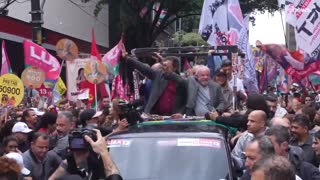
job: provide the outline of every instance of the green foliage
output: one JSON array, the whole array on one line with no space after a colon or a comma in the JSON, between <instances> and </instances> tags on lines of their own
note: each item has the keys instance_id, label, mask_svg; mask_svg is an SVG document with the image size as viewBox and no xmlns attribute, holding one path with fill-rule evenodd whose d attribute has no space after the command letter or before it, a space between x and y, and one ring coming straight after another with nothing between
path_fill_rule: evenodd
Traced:
<instances>
[{"instance_id":1,"label":"green foliage","mask_svg":"<svg viewBox=\"0 0 320 180\"><path fill-rule=\"evenodd\" d=\"M125 36L125 42L127 49L143 47L150 47L159 35L161 33L171 24L180 18L183 18L182 30L190 32L194 29L198 28L199 19L201 12L204 0L116 0L120 8L120 19L115 20L115 23L121 24L119 32L124 32ZM264 11L275 12L278 8L277 0L240 0L240 4L243 14L247 14L258 11L263 13ZM96 6L94 13L97 16L105 4L112 0L98 0ZM198 41L194 32L185 37L184 42L187 44L191 44ZM85 0L82 2L88 2L94 0ZM111 19L110 22L114 22Z\"/></svg>"},{"instance_id":2,"label":"green foliage","mask_svg":"<svg viewBox=\"0 0 320 180\"><path fill-rule=\"evenodd\" d=\"M277 0L239 0L239 1L241 8L243 14L248 14L253 12L257 12L258 11L262 13L266 12L270 12L272 13L277 10L279 9Z\"/></svg>"},{"instance_id":3,"label":"green foliage","mask_svg":"<svg viewBox=\"0 0 320 180\"><path fill-rule=\"evenodd\" d=\"M197 33L190 32L192 33L185 33L187 34L183 35L182 40L182 46L195 46L208 45L206 41L203 40L201 36Z\"/></svg>"},{"instance_id":4,"label":"green foliage","mask_svg":"<svg viewBox=\"0 0 320 180\"><path fill-rule=\"evenodd\" d=\"M179 45L184 46L200 46L204 45L206 46L208 45L206 41L203 40L201 36L197 33L191 32L187 33L183 32L176 32L174 35L174 40L176 45L179 46Z\"/></svg>"}]
</instances>

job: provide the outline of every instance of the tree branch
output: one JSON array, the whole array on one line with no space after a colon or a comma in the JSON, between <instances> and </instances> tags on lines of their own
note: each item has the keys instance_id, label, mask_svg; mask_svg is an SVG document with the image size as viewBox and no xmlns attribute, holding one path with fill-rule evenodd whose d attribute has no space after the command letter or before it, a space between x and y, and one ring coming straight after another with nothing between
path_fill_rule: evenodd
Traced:
<instances>
[{"instance_id":1,"label":"tree branch","mask_svg":"<svg viewBox=\"0 0 320 180\"><path fill-rule=\"evenodd\" d=\"M6 2L8 3L6 4L0 8L0 12L4 10L9 6L17 0L12 0L11 2L10 0Z\"/></svg>"},{"instance_id":2,"label":"tree branch","mask_svg":"<svg viewBox=\"0 0 320 180\"><path fill-rule=\"evenodd\" d=\"M159 2L160 4L159 8L155 17L154 18L154 19L150 28L150 33L149 31L151 37L152 35L152 34L156 25L159 20L161 13L164 5L164 1L163 3L164 0L160 1L162 2Z\"/></svg>"}]
</instances>

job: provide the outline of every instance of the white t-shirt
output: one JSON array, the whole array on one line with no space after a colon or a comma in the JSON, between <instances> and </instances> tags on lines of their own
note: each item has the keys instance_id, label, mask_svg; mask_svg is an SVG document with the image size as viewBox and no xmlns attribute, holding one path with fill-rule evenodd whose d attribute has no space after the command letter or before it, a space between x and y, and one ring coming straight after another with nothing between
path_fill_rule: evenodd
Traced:
<instances>
[{"instance_id":1,"label":"white t-shirt","mask_svg":"<svg viewBox=\"0 0 320 180\"><path fill-rule=\"evenodd\" d=\"M240 91L245 94L246 94L245 91L243 83L243 81L237 77L236 78L236 82L237 92ZM234 83L234 78L232 75L232 79L228 81L228 84L231 89L233 89Z\"/></svg>"}]
</instances>

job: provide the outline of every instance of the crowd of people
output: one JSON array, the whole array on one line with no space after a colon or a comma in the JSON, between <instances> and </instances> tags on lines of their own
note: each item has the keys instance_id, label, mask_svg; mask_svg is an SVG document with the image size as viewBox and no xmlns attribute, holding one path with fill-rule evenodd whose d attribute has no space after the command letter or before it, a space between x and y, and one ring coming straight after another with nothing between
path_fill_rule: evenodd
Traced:
<instances>
[{"instance_id":1,"label":"crowd of people","mask_svg":"<svg viewBox=\"0 0 320 180\"><path fill-rule=\"evenodd\" d=\"M219 69L214 71L205 65L196 65L189 69L186 76L179 75L179 59L175 57L159 57L159 61L151 67L139 61L138 57L126 56L122 60L128 67L138 70L146 79L140 84L141 96L143 100L143 112L140 116L147 120L154 114L161 116L170 116L173 120L193 116L202 117L229 126L238 128L238 133L230 141L231 152L234 168L241 179L271 179L275 180L298 179L309 180L320 179L319 165L320 161L320 107L314 94L309 94L302 88L294 86L288 94L279 94L275 91L271 90L263 94L248 94L241 80L233 75L232 62L225 59ZM99 110L88 109L66 99L61 101L59 105L52 105L44 109L38 109L39 98L36 92L28 104L26 100L16 107L7 107L3 105L1 109L1 126L0 137L1 143L0 176L9 179L22 179L45 180L85 178L98 179L102 177L121 179L119 171L111 159L106 147L106 140L111 134L127 131L130 126L137 123L129 119L123 118L120 105L122 101L118 98L105 97L100 99ZM78 128L87 129L95 129L96 139L86 135L85 140L90 144L91 148L70 148L70 134L73 138L78 133L84 133Z\"/></svg>"}]
</instances>

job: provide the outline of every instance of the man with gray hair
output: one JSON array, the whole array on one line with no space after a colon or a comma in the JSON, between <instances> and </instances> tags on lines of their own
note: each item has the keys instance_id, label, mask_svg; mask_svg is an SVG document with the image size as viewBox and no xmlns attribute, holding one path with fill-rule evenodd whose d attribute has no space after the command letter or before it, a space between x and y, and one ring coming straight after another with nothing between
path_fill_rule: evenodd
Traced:
<instances>
[{"instance_id":1,"label":"man with gray hair","mask_svg":"<svg viewBox=\"0 0 320 180\"><path fill-rule=\"evenodd\" d=\"M57 118L56 125L56 129L57 133L56 138L55 136L57 142L55 146L55 147L51 150L55 152L63 159L65 158L67 154L68 140L68 136L69 132L75 128L74 117L72 113L68 111L64 111L59 113Z\"/></svg>"},{"instance_id":2,"label":"man with gray hair","mask_svg":"<svg viewBox=\"0 0 320 180\"><path fill-rule=\"evenodd\" d=\"M241 180L250 180L253 167L257 162L261 160L271 156L275 154L275 151L272 142L266 136L263 136L255 138L248 143L245 150L246 159L245 162L246 171L242 177L241 176Z\"/></svg>"},{"instance_id":3,"label":"man with gray hair","mask_svg":"<svg viewBox=\"0 0 320 180\"><path fill-rule=\"evenodd\" d=\"M270 124L270 127L278 125L282 126L288 129L289 130L291 125L289 119L286 118L274 117L271 119L269 126Z\"/></svg>"},{"instance_id":4,"label":"man with gray hair","mask_svg":"<svg viewBox=\"0 0 320 180\"><path fill-rule=\"evenodd\" d=\"M259 162L254 166L251 180L286 180L301 179L296 177L295 176L295 172L289 161L283 157L279 156L273 156L271 157L263 160Z\"/></svg>"},{"instance_id":5,"label":"man with gray hair","mask_svg":"<svg viewBox=\"0 0 320 180\"><path fill-rule=\"evenodd\" d=\"M186 114L189 115L205 116L206 113L212 113L216 112L221 113L224 111L224 99L221 87L210 79L210 70L207 66L199 65L196 71L195 76L188 79L188 95L186 107Z\"/></svg>"}]
</instances>

